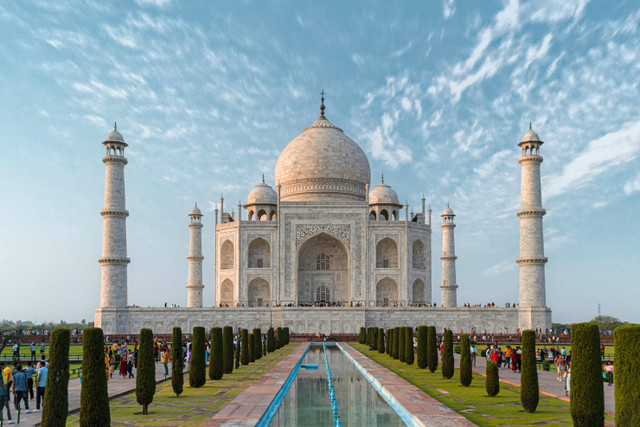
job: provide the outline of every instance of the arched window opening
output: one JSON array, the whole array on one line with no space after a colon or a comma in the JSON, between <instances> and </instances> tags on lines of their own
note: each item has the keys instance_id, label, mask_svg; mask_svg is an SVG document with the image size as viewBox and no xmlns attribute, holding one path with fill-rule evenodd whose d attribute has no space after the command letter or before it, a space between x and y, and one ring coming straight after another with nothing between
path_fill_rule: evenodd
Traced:
<instances>
[{"instance_id":1,"label":"arched window opening","mask_svg":"<svg viewBox=\"0 0 640 427\"><path fill-rule=\"evenodd\" d=\"M330 260L329 256L323 253L323 254L318 255L316 259L316 270L330 270Z\"/></svg>"},{"instance_id":2,"label":"arched window opening","mask_svg":"<svg viewBox=\"0 0 640 427\"><path fill-rule=\"evenodd\" d=\"M220 264L222 270L230 269L234 269L234 245L230 240L226 240L221 247Z\"/></svg>"},{"instance_id":3,"label":"arched window opening","mask_svg":"<svg viewBox=\"0 0 640 427\"><path fill-rule=\"evenodd\" d=\"M389 237L383 239L377 244L376 249L376 268L398 268L398 248L396 242Z\"/></svg>"},{"instance_id":4,"label":"arched window opening","mask_svg":"<svg viewBox=\"0 0 640 427\"><path fill-rule=\"evenodd\" d=\"M220 296L219 301L222 306L228 306L230 307L234 305L234 295L233 284L230 279L225 279L222 283L220 289Z\"/></svg>"},{"instance_id":5,"label":"arched window opening","mask_svg":"<svg viewBox=\"0 0 640 427\"><path fill-rule=\"evenodd\" d=\"M420 269L422 270L426 268L426 252L424 243L420 240L416 240L413 244L412 251L412 265L414 269Z\"/></svg>"},{"instance_id":6,"label":"arched window opening","mask_svg":"<svg viewBox=\"0 0 640 427\"><path fill-rule=\"evenodd\" d=\"M374 220L375 222L376 218L377 220L376 213L373 209L370 213L370 220Z\"/></svg>"},{"instance_id":7,"label":"arched window opening","mask_svg":"<svg viewBox=\"0 0 640 427\"><path fill-rule=\"evenodd\" d=\"M330 289L326 286L322 285L324 286L319 286L316 291L316 302L330 302L331 300Z\"/></svg>"},{"instance_id":8,"label":"arched window opening","mask_svg":"<svg viewBox=\"0 0 640 427\"><path fill-rule=\"evenodd\" d=\"M253 221L254 213L254 211L253 210L249 210L248 213L248 219L249 221Z\"/></svg>"},{"instance_id":9,"label":"arched window opening","mask_svg":"<svg viewBox=\"0 0 640 427\"><path fill-rule=\"evenodd\" d=\"M392 216L393 214L393 220L396 221L398 220L398 211L396 210L394 210Z\"/></svg>"},{"instance_id":10,"label":"arched window opening","mask_svg":"<svg viewBox=\"0 0 640 427\"><path fill-rule=\"evenodd\" d=\"M270 285L265 279L261 278L255 278L249 283L248 288L248 302L250 307L263 307L268 305L270 300Z\"/></svg>"},{"instance_id":11,"label":"arched window opening","mask_svg":"<svg viewBox=\"0 0 640 427\"><path fill-rule=\"evenodd\" d=\"M265 239L261 238L256 238L249 243L248 252L248 268L270 268L270 245Z\"/></svg>"},{"instance_id":12,"label":"arched window opening","mask_svg":"<svg viewBox=\"0 0 640 427\"><path fill-rule=\"evenodd\" d=\"M270 218L271 221L276 221L277 219L276 211L271 211Z\"/></svg>"},{"instance_id":13,"label":"arched window opening","mask_svg":"<svg viewBox=\"0 0 640 427\"><path fill-rule=\"evenodd\" d=\"M261 210L258 211L257 216L257 220L260 221L267 221L268 219L268 217L266 211L261 209Z\"/></svg>"},{"instance_id":14,"label":"arched window opening","mask_svg":"<svg viewBox=\"0 0 640 427\"><path fill-rule=\"evenodd\" d=\"M379 214L379 219L382 220L388 221L389 219L389 215L387 211L388 210L381 210Z\"/></svg>"}]
</instances>

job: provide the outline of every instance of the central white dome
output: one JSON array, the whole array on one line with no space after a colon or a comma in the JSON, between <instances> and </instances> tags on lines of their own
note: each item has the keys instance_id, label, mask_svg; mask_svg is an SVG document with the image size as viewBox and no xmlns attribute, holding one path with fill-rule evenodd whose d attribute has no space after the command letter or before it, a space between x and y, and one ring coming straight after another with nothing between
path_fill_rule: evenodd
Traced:
<instances>
[{"instance_id":1,"label":"central white dome","mask_svg":"<svg viewBox=\"0 0 640 427\"><path fill-rule=\"evenodd\" d=\"M281 185L281 201L366 201L366 186L370 181L370 166L366 155L359 145L326 119L323 114L314 124L306 129L297 137L289 143L281 153L276 164L275 175L276 185Z\"/></svg>"}]
</instances>

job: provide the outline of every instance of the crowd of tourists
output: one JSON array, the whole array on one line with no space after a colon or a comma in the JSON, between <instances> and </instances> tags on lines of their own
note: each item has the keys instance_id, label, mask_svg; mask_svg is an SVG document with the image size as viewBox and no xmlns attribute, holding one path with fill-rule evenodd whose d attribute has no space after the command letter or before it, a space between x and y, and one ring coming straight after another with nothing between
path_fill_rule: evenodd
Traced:
<instances>
[{"instance_id":1,"label":"crowd of tourists","mask_svg":"<svg viewBox=\"0 0 640 427\"><path fill-rule=\"evenodd\" d=\"M13 406L16 411L24 410L27 415L33 412L40 412L41 403L44 398L48 369L48 363L43 357L38 363L27 361L25 367L19 362L14 363L13 369L6 365L5 362L0 361L0 420L3 414L6 409L6 418L8 424L14 424L12 418L10 406L11 398L13 398ZM35 409L32 411L29 404L30 400L34 400L35 397Z\"/></svg>"}]
</instances>

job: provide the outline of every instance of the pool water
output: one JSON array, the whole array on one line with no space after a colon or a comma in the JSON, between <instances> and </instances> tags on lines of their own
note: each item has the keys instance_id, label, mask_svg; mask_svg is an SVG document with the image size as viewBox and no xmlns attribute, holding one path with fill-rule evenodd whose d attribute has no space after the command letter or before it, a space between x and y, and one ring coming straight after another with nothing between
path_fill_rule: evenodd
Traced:
<instances>
[{"instance_id":1,"label":"pool water","mask_svg":"<svg viewBox=\"0 0 640 427\"><path fill-rule=\"evenodd\" d=\"M324 347L320 345L312 345L302 361L302 365L317 365L317 369L307 369L301 368L275 414L270 426L334 426L335 422L329 392L329 385L324 352L326 351L331 373L337 407L337 415L342 426L405 426L398 415L363 376L355 365L334 345Z\"/></svg>"}]
</instances>

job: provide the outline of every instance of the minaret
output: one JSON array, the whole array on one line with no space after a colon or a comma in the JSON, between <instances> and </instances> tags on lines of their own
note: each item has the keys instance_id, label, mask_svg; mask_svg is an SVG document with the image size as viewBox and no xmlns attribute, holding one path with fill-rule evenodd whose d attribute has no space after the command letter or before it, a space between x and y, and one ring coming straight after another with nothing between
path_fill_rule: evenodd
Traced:
<instances>
[{"instance_id":1,"label":"minaret","mask_svg":"<svg viewBox=\"0 0 640 427\"><path fill-rule=\"evenodd\" d=\"M117 125L114 125L114 129L103 143L106 147L106 156L102 159L106 167L106 180L104 209L100 212L104 219L102 257L98 259L102 266L101 281L101 296L100 307L127 307L127 265L131 260L127 258L126 235L126 219L129 214L125 206L125 187L124 166L128 163L124 155L124 151L127 146L122 135L117 130Z\"/></svg>"},{"instance_id":2,"label":"minaret","mask_svg":"<svg viewBox=\"0 0 640 427\"><path fill-rule=\"evenodd\" d=\"M546 308L545 273L545 265L547 259L544 255L543 230L543 217L546 213L541 204L541 190L540 167L543 159L540 155L540 147L543 143L534 131L530 128L519 144L522 150L522 156L519 161L521 168L521 206L517 213L520 219L520 248L519 257L516 261L519 266L519 308ZM537 327L529 321L525 322L520 320L521 328L530 328Z\"/></svg>"},{"instance_id":3,"label":"minaret","mask_svg":"<svg viewBox=\"0 0 640 427\"><path fill-rule=\"evenodd\" d=\"M442 283L441 287L442 293L442 307L453 307L457 306L457 290L455 262L457 258L455 255L454 232L455 225L454 220L455 215L452 209L448 206L442 214L443 222L442 226L443 232L443 254L441 258L442 262Z\"/></svg>"},{"instance_id":4,"label":"minaret","mask_svg":"<svg viewBox=\"0 0 640 427\"><path fill-rule=\"evenodd\" d=\"M201 230L203 226L201 222L202 214L196 204L189 216L191 220L189 225L190 231L190 244L188 260L189 260L188 280L187 289L188 293L187 298L187 307L203 307L202 289L205 287L202 284L202 261L204 258L202 255L202 234Z\"/></svg>"}]
</instances>

